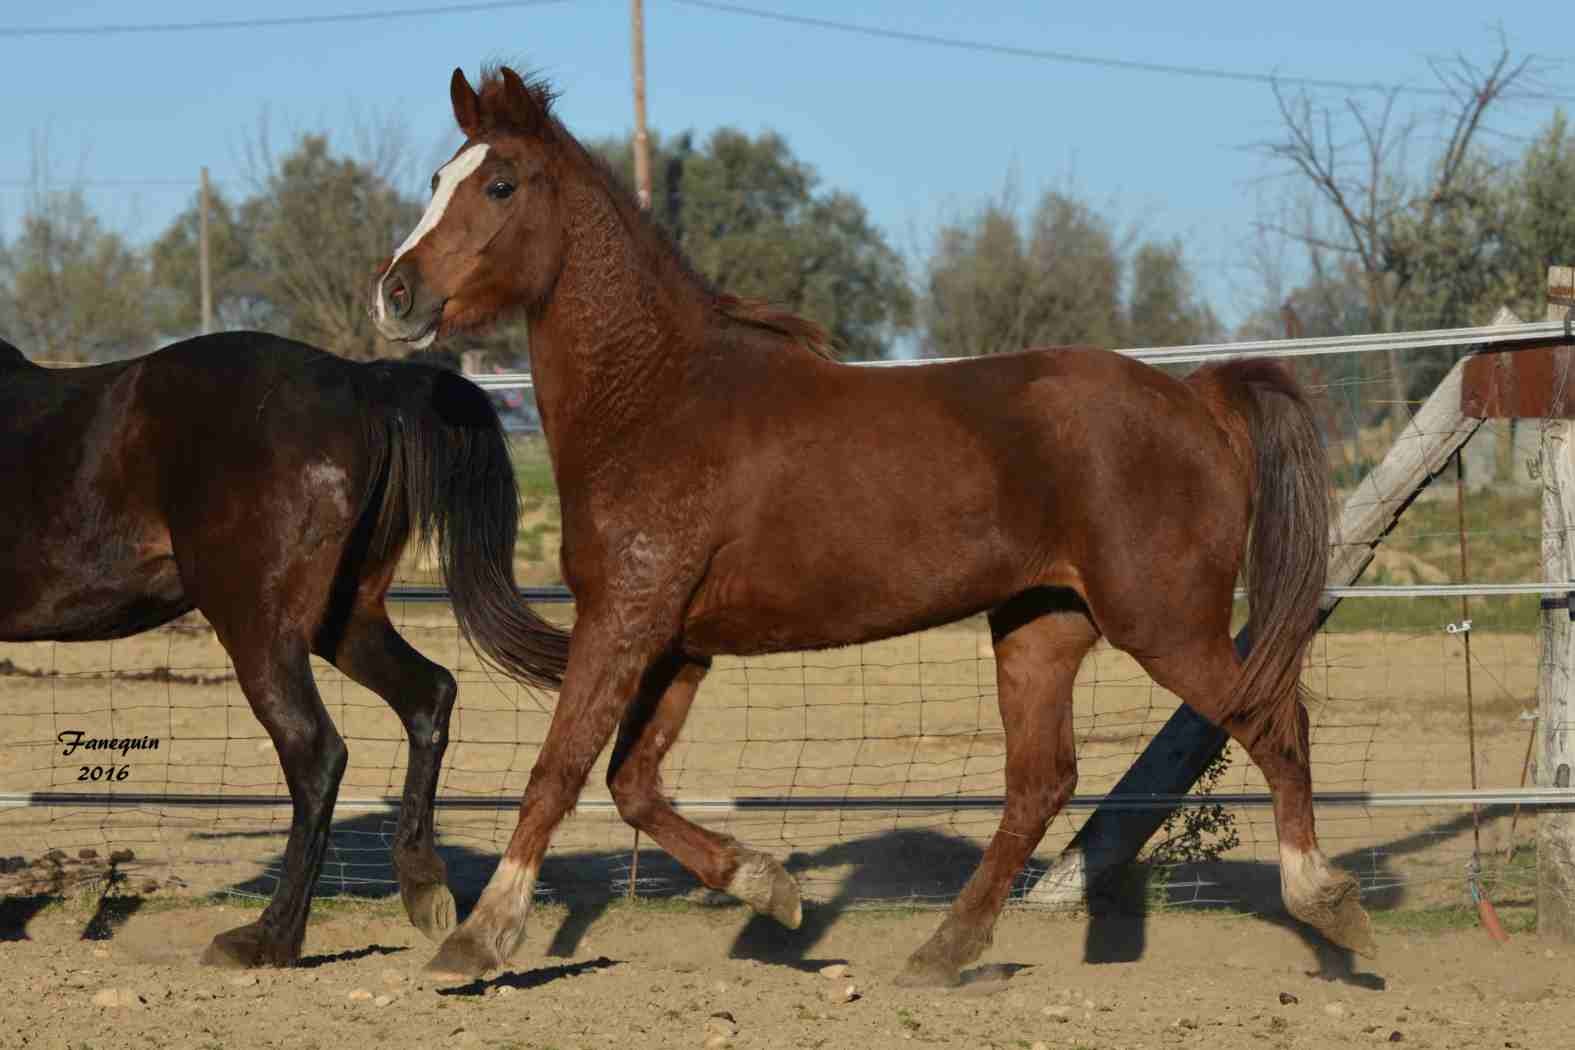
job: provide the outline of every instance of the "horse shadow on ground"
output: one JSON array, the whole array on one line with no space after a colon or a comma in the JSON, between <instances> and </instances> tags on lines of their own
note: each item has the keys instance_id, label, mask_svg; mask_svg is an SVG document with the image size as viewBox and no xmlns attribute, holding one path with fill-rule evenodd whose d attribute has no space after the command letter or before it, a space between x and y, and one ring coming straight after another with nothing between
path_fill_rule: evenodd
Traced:
<instances>
[{"instance_id":1,"label":"horse shadow on ground","mask_svg":"<svg viewBox=\"0 0 1575 1050\"><path fill-rule=\"evenodd\" d=\"M789 854L782 864L811 889L798 930L787 930L768 919L752 914L737 931L727 955L807 971L842 960L816 951L829 931L850 910L871 905L943 906L955 897L982 858L982 847L972 839L933 829L896 829ZM1283 911L1277 864L1224 860L1173 868L1161 886L1146 865L1130 865L1095 887L1088 897L1083 959L1093 965L1137 961L1146 952L1149 916L1157 909L1236 912L1293 931L1318 961L1313 975L1361 987L1382 989L1383 978L1359 970L1354 953L1334 947ZM539 897L567 908L547 947L547 957L572 958L591 926L626 895L631 855L627 849L551 850L540 872ZM368 813L335 822L318 893L380 900L398 899L388 853L393 823L386 814ZM1363 903L1373 912L1399 907L1409 894L1395 861L1470 833L1471 816L1463 813L1376 847L1370 846L1331 858L1363 879ZM686 900L700 907L735 907L731 899L703 888L690 874L658 848L638 850L638 895L643 901ZM474 905L497 863L498 853L452 842L439 846L462 917ZM7 897L0 905L0 941L25 939L27 923L55 897ZM92 939L108 937L142 905L140 897L106 897L83 935ZM505 975L494 980L525 987L617 964L606 958ZM264 873L226 887L232 892L264 899L273 893L283 854L275 853L263 860ZM316 965L403 950L376 946L302 961ZM1023 965L1005 962L969 971L964 980L1007 977ZM1036 856L1028 873L1019 877L1014 897L1031 890L1046 860ZM277 838L277 832L204 832L209 839ZM1483 822L1508 813L1484 806ZM475 994L477 990L464 985L454 994Z\"/></svg>"}]
</instances>

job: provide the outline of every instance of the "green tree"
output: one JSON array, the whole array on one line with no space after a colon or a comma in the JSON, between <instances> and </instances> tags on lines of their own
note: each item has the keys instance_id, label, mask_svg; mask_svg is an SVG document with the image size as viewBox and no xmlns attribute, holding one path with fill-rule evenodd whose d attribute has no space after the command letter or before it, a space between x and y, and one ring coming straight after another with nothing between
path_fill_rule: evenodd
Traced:
<instances>
[{"instance_id":1,"label":"green tree","mask_svg":"<svg viewBox=\"0 0 1575 1050\"><path fill-rule=\"evenodd\" d=\"M265 295L266 277L256 268L252 255L251 232L242 222L243 208L234 207L220 190L210 191L209 212L210 271L216 329L222 330L240 328L266 328L288 325ZM161 332L171 336L193 334L200 328L199 217L200 201L194 200L151 245L149 252L154 293L152 305L153 319Z\"/></svg>"},{"instance_id":2,"label":"green tree","mask_svg":"<svg viewBox=\"0 0 1575 1050\"><path fill-rule=\"evenodd\" d=\"M9 245L0 245L0 315L7 319L7 337L32 356L42 360L89 361L123 357L148 350L153 335L145 307L149 283L145 260L116 234L104 228L79 191L46 191L35 194L22 218L19 236Z\"/></svg>"},{"instance_id":3,"label":"green tree","mask_svg":"<svg viewBox=\"0 0 1575 1050\"><path fill-rule=\"evenodd\" d=\"M254 327L276 332L358 359L403 355L407 348L379 338L366 310L375 267L419 220L423 203L396 190L375 150L362 149L360 158L334 154L326 135L306 134L284 155L275 159L263 143L258 150L254 192L235 206L222 193L213 195L210 216L210 251L216 316L221 327ZM199 312L197 211L194 206L178 216L152 247L155 317L174 334L195 330Z\"/></svg>"},{"instance_id":4,"label":"green tree","mask_svg":"<svg viewBox=\"0 0 1575 1050\"><path fill-rule=\"evenodd\" d=\"M735 129L722 128L697 148L689 132L667 142L652 134L652 216L670 232L698 271L728 292L767 300L816 320L830 331L842 356L851 360L883 357L893 337L912 323L913 301L902 263L855 197L840 191L819 191L819 178L811 167L794 157L784 139L770 131L753 138ZM593 147L626 184L633 187L632 141L626 138L598 142Z\"/></svg>"},{"instance_id":5,"label":"green tree","mask_svg":"<svg viewBox=\"0 0 1575 1050\"><path fill-rule=\"evenodd\" d=\"M422 204L399 193L389 181L365 163L331 154L326 136L306 134L293 151L282 158L266 180L262 192L247 202L243 221L250 231L252 259L263 278L261 294L288 319L287 334L351 358L373 358L403 352L378 336L366 309L374 268L421 218Z\"/></svg>"},{"instance_id":6,"label":"green tree","mask_svg":"<svg viewBox=\"0 0 1575 1050\"><path fill-rule=\"evenodd\" d=\"M1194 278L1185 262L1180 241L1165 244L1146 243L1139 247L1132 261L1132 288L1128 315L1129 337L1134 344L1147 346L1188 345L1210 342L1218 337L1221 327L1212 309L1199 296Z\"/></svg>"},{"instance_id":7,"label":"green tree","mask_svg":"<svg viewBox=\"0 0 1575 1050\"><path fill-rule=\"evenodd\" d=\"M921 305L922 349L926 356L959 357L1019 350L1031 346L1082 344L1110 347L1191 343L1213 339L1219 327L1212 311L1200 298L1178 242L1140 244L1134 252L1118 237L1110 221L1073 196L1053 190L1044 194L1027 220L1021 220L1011 185L973 214L941 226L927 268Z\"/></svg>"},{"instance_id":8,"label":"green tree","mask_svg":"<svg viewBox=\"0 0 1575 1050\"><path fill-rule=\"evenodd\" d=\"M1547 267L1575 263L1575 138L1571 134L1566 113L1556 109L1547 126L1525 149L1516 172L1505 193L1507 217L1502 265L1503 299L1526 320L1538 319L1544 314Z\"/></svg>"}]
</instances>

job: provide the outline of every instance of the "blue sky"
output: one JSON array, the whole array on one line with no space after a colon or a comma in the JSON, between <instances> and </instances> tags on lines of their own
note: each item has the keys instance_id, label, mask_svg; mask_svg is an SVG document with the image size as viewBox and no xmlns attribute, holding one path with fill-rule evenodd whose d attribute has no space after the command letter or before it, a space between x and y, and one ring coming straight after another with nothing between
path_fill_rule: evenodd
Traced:
<instances>
[{"instance_id":1,"label":"blue sky","mask_svg":"<svg viewBox=\"0 0 1575 1050\"><path fill-rule=\"evenodd\" d=\"M1262 197L1279 191L1268 163L1246 148L1276 133L1277 115L1268 86L970 52L776 22L661 0L646 0L649 120L655 130L776 129L828 185L854 192L904 254L922 254L936 225L999 192L1011 171L1024 201L1048 187L1073 189L1107 214L1152 236L1181 238L1216 310L1235 321L1252 285L1240 262ZM506 60L547 73L560 89L559 113L583 137L625 133L632 125L628 4L623 0L573 0L520 9L275 28L82 36L16 35L12 30L382 11L423 6L422 0L272 0L267 4L148 0L138 3L19 0L0 9L0 236L14 234L37 145L43 143L54 185L82 182L102 219L135 241L151 239L190 199L201 164L226 188L244 193L245 148L265 110L277 146L300 130L324 130L348 149L354 120L392 116L405 125L415 154L412 188L425 183L432 162L457 144L447 101L447 79L456 64L473 74L484 60ZM1486 60L1496 51L1500 25L1512 50L1537 52L1550 63L1546 89L1575 97L1575 46L1548 31L1556 12L1552 5L1504 0L1489 17L1481 7L1366 3L1064 4L868 0L860 5L814 0L740 0L742 5L905 32L1140 62L1431 87L1426 59L1461 52ZM1549 120L1556 102L1526 102L1498 113L1495 130L1524 137ZM1412 98L1401 104L1431 111L1440 99Z\"/></svg>"}]
</instances>

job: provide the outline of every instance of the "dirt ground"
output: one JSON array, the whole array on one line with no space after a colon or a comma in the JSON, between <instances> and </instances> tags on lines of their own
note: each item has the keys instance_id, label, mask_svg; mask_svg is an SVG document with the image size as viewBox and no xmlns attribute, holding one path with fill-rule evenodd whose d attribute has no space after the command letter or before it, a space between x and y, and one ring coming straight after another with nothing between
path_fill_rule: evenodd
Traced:
<instances>
[{"instance_id":1,"label":"dirt ground","mask_svg":"<svg viewBox=\"0 0 1575 1050\"><path fill-rule=\"evenodd\" d=\"M182 1050L314 1050L362 1045L551 1050L640 1047L893 1048L922 1044L998 1050L1206 1047L1324 1048L1395 1042L1421 1048L1548 1048L1568 1046L1568 973L1574 948L1521 932L1499 947L1478 929L1382 930L1380 959L1351 966L1326 949L1315 949L1285 925L1250 917L1168 913L1105 924L1014 909L1003 917L994 946L959 990L912 990L892 983L903 959L935 926L935 912L845 912L823 922L812 908L800 932L781 931L734 908L616 905L584 925L561 906L538 909L529 939L509 970L469 985L434 987L419 972L433 948L387 906L318 908L300 968L240 973L202 968L194 960L210 936L253 915L232 907L186 906L138 912L117 925L95 923L90 908L54 906L28 918L14 909L0 931L0 1049L83 1050L124 1047ZM831 980L819 970L846 963L848 975Z\"/></svg>"}]
</instances>

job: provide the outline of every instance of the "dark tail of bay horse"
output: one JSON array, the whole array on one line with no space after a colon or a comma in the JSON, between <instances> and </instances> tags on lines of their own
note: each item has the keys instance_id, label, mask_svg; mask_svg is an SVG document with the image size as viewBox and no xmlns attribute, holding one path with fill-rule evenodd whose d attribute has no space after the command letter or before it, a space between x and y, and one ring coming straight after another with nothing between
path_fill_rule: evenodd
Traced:
<instances>
[{"instance_id":1,"label":"dark tail of bay horse","mask_svg":"<svg viewBox=\"0 0 1575 1050\"><path fill-rule=\"evenodd\" d=\"M569 633L534 613L517 595L512 569L517 534L518 492L503 430L491 403L477 386L448 371L434 370L429 393L420 389L404 397L397 413L383 420L381 439L384 465L372 548L378 552L392 550L412 531L421 543L433 543L462 636L509 676L546 688L560 688L568 657Z\"/></svg>"},{"instance_id":2,"label":"dark tail of bay horse","mask_svg":"<svg viewBox=\"0 0 1575 1050\"><path fill-rule=\"evenodd\" d=\"M1315 417L1300 387L1284 365L1269 359L1249 359L1201 369L1189 378L1196 386L1212 386L1245 422L1255 462L1254 515L1245 567L1249 606L1248 634L1252 644L1244 664L1240 687L1226 715L1238 714L1259 725L1262 738L1305 761L1300 675L1307 650L1315 636L1327 571L1329 520L1327 462Z\"/></svg>"}]
</instances>

